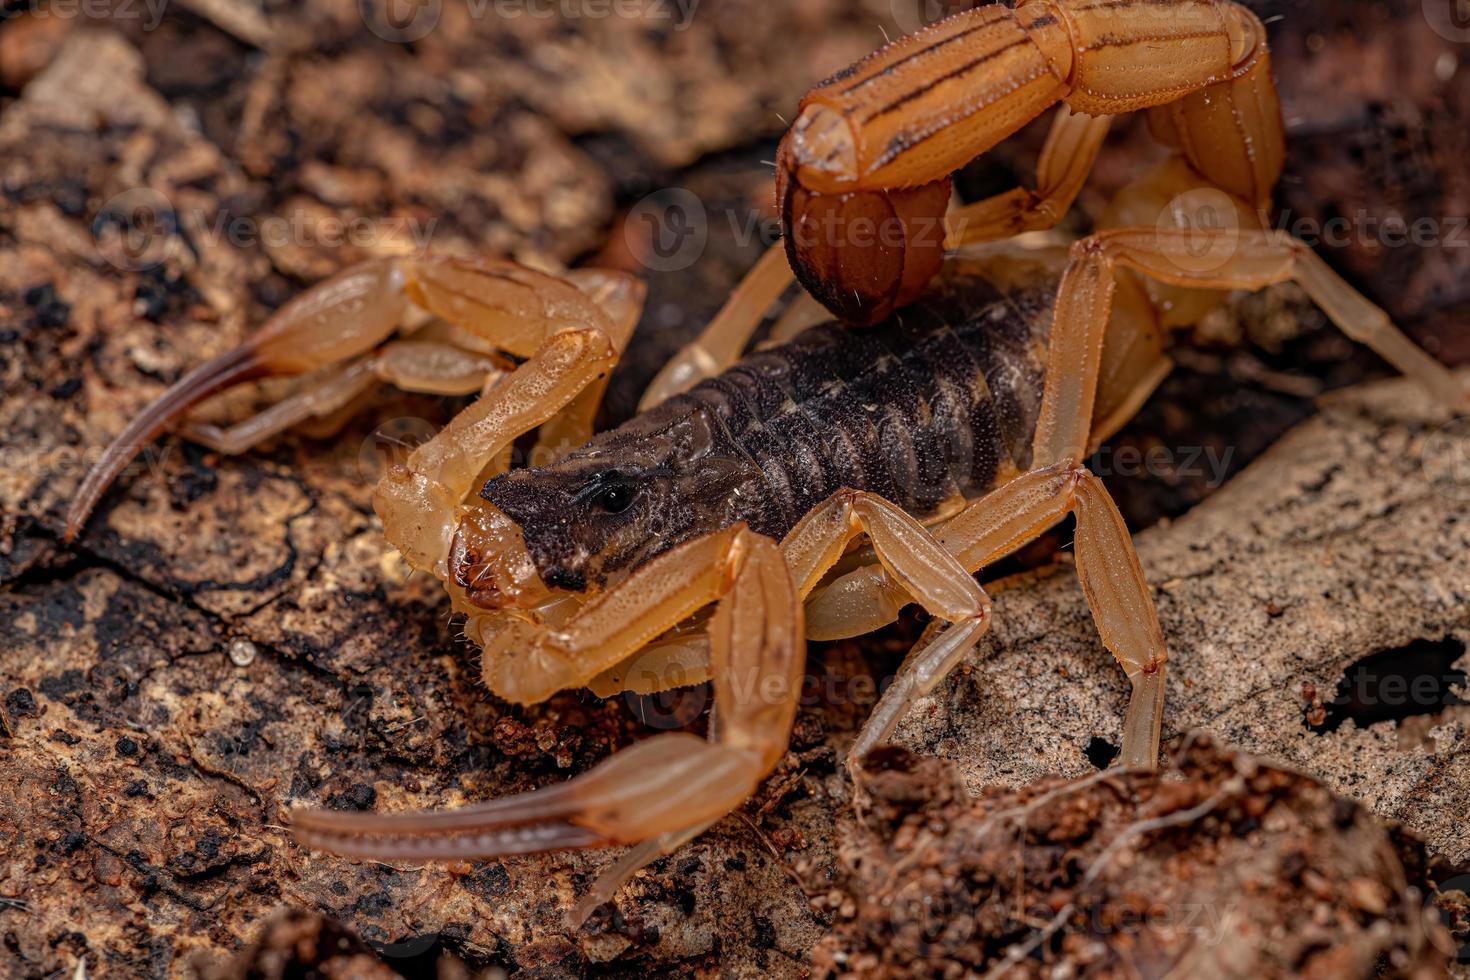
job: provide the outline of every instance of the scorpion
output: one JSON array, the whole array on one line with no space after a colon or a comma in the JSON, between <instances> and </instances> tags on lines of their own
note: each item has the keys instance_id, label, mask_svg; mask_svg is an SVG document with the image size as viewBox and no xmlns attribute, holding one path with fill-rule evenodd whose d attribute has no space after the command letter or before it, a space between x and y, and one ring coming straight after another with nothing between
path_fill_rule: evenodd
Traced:
<instances>
[{"instance_id":1,"label":"scorpion","mask_svg":"<svg viewBox=\"0 0 1470 980\"><path fill-rule=\"evenodd\" d=\"M187 373L124 429L83 482L66 519L68 540L138 449L170 427L225 453L239 453L300 422L338 417L374 384L480 397L379 480L372 499L386 538L412 566L440 580L482 654L483 683L503 699L529 705L567 688L650 691L709 680L716 696L708 739L670 731L640 741L565 783L457 809L391 814L296 810L292 830L302 844L369 859L460 860L569 848L635 845L593 885L582 912L609 898L643 865L687 841L750 798L784 755L795 717L806 639L853 636L884 626L915 601L933 618L852 744L852 767L977 644L992 619L991 601L973 574L1073 515L1076 570L1102 640L1131 680L1119 765L1153 768L1158 758L1168 653L1151 595L1120 511L1082 460L1136 411L1170 368L1168 334L1220 304L1222 293L1293 280L1337 327L1445 401L1467 405L1467 389L1303 245L1264 220L1284 156L1284 133L1262 21L1232 0L1026 0L962 12L884 47L811 90L778 148L776 188L783 233L699 336L659 372L632 421L593 437L601 392L639 317L644 289L627 274L582 268L558 277L491 258L384 256L345 270L286 304L239 347ZM1069 211L1102 148L1112 116L1141 109L1168 158L1116 195L1091 234L1068 245L1036 242ZM952 207L951 174L1059 102L1038 163L1037 185ZM239 382L277 375L308 375L296 394L229 428L189 420L194 405ZM795 278L805 288L762 347L743 357L755 330ZM534 430L548 465L509 470L511 443Z\"/></svg>"}]
</instances>

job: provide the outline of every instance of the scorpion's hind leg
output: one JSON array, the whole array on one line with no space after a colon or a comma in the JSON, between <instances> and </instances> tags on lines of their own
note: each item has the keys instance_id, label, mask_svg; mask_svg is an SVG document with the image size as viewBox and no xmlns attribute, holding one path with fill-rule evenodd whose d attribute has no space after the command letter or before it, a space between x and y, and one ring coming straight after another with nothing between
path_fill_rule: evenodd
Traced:
<instances>
[{"instance_id":1,"label":"scorpion's hind leg","mask_svg":"<svg viewBox=\"0 0 1470 980\"><path fill-rule=\"evenodd\" d=\"M1102 248L1092 239L1076 244L1059 288L1048 347L1045 388L1032 450L1034 468L973 503L935 532L937 539L965 570L976 571L1030 541L1069 514L1075 514L1078 573L1105 646L1123 666L1133 685L1120 756L1123 765L1153 767L1157 761L1167 651L1149 590L1124 522L1103 486L1081 463L1096 428L1097 389L1114 312L1115 281L1113 263L1096 259ZM815 638L846 636L890 618L902 599L887 570L872 566L843 575L808 605L808 634ZM940 679L953 661L919 654L906 661L898 681L887 690L858 744L873 744L885 737L917 697ZM1126 332L1129 316L1118 327Z\"/></svg>"},{"instance_id":2,"label":"scorpion's hind leg","mask_svg":"<svg viewBox=\"0 0 1470 980\"><path fill-rule=\"evenodd\" d=\"M240 346L189 371L126 426L84 478L68 511L64 536L68 541L77 534L105 490L138 452L190 409L212 395L242 382L268 376L306 373L359 356L375 347L398 327L406 311L402 271L396 259L378 259L356 265L320 283L282 307Z\"/></svg>"},{"instance_id":3,"label":"scorpion's hind leg","mask_svg":"<svg viewBox=\"0 0 1470 980\"><path fill-rule=\"evenodd\" d=\"M1075 542L1079 578L1104 644L1126 670L1134 690L1125 722L1120 763L1149 769L1156 764L1164 691L1166 646L1146 582L1123 519L1099 480L1079 464L1065 463L1026 473L968 507L935 533L939 544L964 569L976 570L1018 549L1072 512L1078 521ZM954 625L926 636L927 643L908 657L855 741L850 756L857 760L888 737L916 700L934 688L979 638L979 633L960 642ZM895 610L903 601L888 572L875 566L850 573L812 601L809 637L841 637L872 626L872 608Z\"/></svg>"},{"instance_id":4,"label":"scorpion's hind leg","mask_svg":"<svg viewBox=\"0 0 1470 980\"><path fill-rule=\"evenodd\" d=\"M1100 275L1110 275L1115 266L1126 266L1152 278L1174 285L1212 289L1257 289L1277 282L1295 281L1346 336L1367 346L1406 376L1423 385L1437 399L1460 410L1470 409L1470 389L1455 374L1407 337L1382 310L1343 280L1305 243L1281 231L1214 229L1189 230L1122 228L1099 233L1077 246Z\"/></svg>"},{"instance_id":5,"label":"scorpion's hind leg","mask_svg":"<svg viewBox=\"0 0 1470 980\"><path fill-rule=\"evenodd\" d=\"M785 751L795 714L804 652L801 603L780 549L774 542L737 525L682 545L641 567L633 576L578 612L554 637L541 636L542 649L516 652L520 668L539 661L557 675L546 682L564 688L585 681L711 600L719 603L709 625L711 670L717 707L708 742L687 733L662 733L623 750L571 782L459 810L387 815L308 811L292 815L293 831L301 843L355 856L378 859L470 859L561 848L647 842L596 885L594 896L608 896L641 866L747 800ZM502 654L494 648L486 650L487 662Z\"/></svg>"},{"instance_id":6,"label":"scorpion's hind leg","mask_svg":"<svg viewBox=\"0 0 1470 980\"><path fill-rule=\"evenodd\" d=\"M1078 573L1104 643L1125 668L1134 687L1124 726L1122 765L1156 765L1164 693L1166 648L1142 570L1120 514L1100 482L1079 464L1095 431L1098 380L1117 288L1116 270L1123 266L1164 282L1189 288L1252 289L1289 279L1298 282L1342 331L1368 345L1447 402L1464 405L1465 391L1458 379L1395 329L1385 314L1332 273L1306 245L1282 233L1256 230L1180 231L1152 227L1108 230L1076 243L1058 291L1048 355L1045 390L1033 446L1034 470L977 501L935 533L966 569L976 570L1014 550L1069 513L1075 514ZM876 566L857 570L832 583L809 607L809 636L845 636L890 618L900 602L901 591ZM893 704L880 703L873 724L889 724L913 701L906 688L892 687ZM886 733L872 731L859 737L873 741Z\"/></svg>"}]
</instances>

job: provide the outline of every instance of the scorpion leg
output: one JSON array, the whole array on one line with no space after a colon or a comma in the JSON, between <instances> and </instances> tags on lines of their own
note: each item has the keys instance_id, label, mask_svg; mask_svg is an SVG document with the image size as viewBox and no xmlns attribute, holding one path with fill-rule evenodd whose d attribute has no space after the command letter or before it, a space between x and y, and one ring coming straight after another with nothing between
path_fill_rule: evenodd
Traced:
<instances>
[{"instance_id":1,"label":"scorpion leg","mask_svg":"<svg viewBox=\"0 0 1470 980\"><path fill-rule=\"evenodd\" d=\"M1343 281L1308 245L1283 232L1248 229L1193 229L1121 228L1102 232L1073 245L1073 265L1078 270L1079 299L1106 307L1111 298L1113 269L1124 266L1168 284L1207 289L1257 289L1277 282L1295 281L1346 336L1372 349L1402 373L1425 386L1437 399L1459 408L1470 407L1470 390L1451 372L1396 328L1386 313ZM1059 293L1058 323L1062 315Z\"/></svg>"},{"instance_id":2,"label":"scorpion leg","mask_svg":"<svg viewBox=\"0 0 1470 980\"><path fill-rule=\"evenodd\" d=\"M374 348L397 329L407 309L402 291L403 273L396 259L377 259L358 264L323 281L283 306L239 347L210 360L184 375L126 426L84 478L66 515L65 541L75 537L107 487L139 451L194 406L217 392L246 381L273 375L302 374L353 358Z\"/></svg>"},{"instance_id":3,"label":"scorpion leg","mask_svg":"<svg viewBox=\"0 0 1470 980\"><path fill-rule=\"evenodd\" d=\"M890 731L902 715L903 707L924 694L977 642L989 626L991 605L987 594L956 558L908 513L875 494L843 489L809 512L786 536L781 548L804 597L841 556L851 539L865 531L887 576L934 615L948 623L942 630L927 632L910 655L896 683L887 690L849 753L849 766L856 778L860 759Z\"/></svg>"},{"instance_id":4,"label":"scorpion leg","mask_svg":"<svg viewBox=\"0 0 1470 980\"><path fill-rule=\"evenodd\" d=\"M270 406L255 415L227 427L191 421L181 427L181 432L190 440L225 454L241 454L270 438L311 420L328 418L383 381L404 390L443 395L465 395L483 390L487 379L499 376L500 369L493 359L443 344L415 340L390 342L374 354L341 367L327 369L308 379L299 392Z\"/></svg>"},{"instance_id":5,"label":"scorpion leg","mask_svg":"<svg viewBox=\"0 0 1470 980\"><path fill-rule=\"evenodd\" d=\"M607 313L606 335L619 357L625 349L642 312L646 290L642 282L628 275L602 270L584 269L570 271L566 277L594 300L598 307ZM584 443L594 434L596 417L610 377L610 372L589 383L560 413L541 426L530 465L543 465Z\"/></svg>"},{"instance_id":6,"label":"scorpion leg","mask_svg":"<svg viewBox=\"0 0 1470 980\"><path fill-rule=\"evenodd\" d=\"M1120 662L1133 685L1120 758L1121 764L1152 767L1156 765L1167 652L1144 576L1123 521L1102 485L1081 465L1093 428L1093 412L1114 294L1113 265L1096 257L1103 251L1094 237L1075 245L1058 292L1047 358L1046 384L1033 446L1033 469L972 504L936 532L937 539L968 569L977 569L1017 548L1071 512L1077 519L1078 573L1105 646ZM895 590L886 569L860 569L839 580L813 602L810 614L814 635L842 634L856 621L864 627L896 605ZM859 735L859 743L871 743L889 732L925 686L917 681L896 683L881 702L870 725L883 727ZM921 659L905 664L905 671L927 671L931 663ZM934 669L918 678L932 686L942 674Z\"/></svg>"},{"instance_id":7,"label":"scorpion leg","mask_svg":"<svg viewBox=\"0 0 1470 980\"><path fill-rule=\"evenodd\" d=\"M404 465L392 467L381 478L373 496L374 507L383 522L385 537L414 568L425 570L445 581L452 538L463 502L488 464L504 459L504 452L518 436L547 421L595 380L611 370L617 355L607 336L599 329L566 329L550 337L535 355L495 385L487 394L455 416L436 436L413 451Z\"/></svg>"},{"instance_id":8,"label":"scorpion leg","mask_svg":"<svg viewBox=\"0 0 1470 980\"><path fill-rule=\"evenodd\" d=\"M774 542L738 525L687 544L656 559L658 582L629 580L577 614L568 626L590 650L602 642L619 647L673 624L695 598L718 600L709 628L711 668L718 711L707 742L685 732L662 733L619 752L590 771L567 782L522 795L453 810L395 814L360 814L330 811L298 811L292 815L293 832L301 843L363 858L464 860L571 847L648 842L598 883L593 894L609 895L643 864L713 822L747 799L784 753L795 715L804 651L801 604L782 553Z\"/></svg>"},{"instance_id":9,"label":"scorpion leg","mask_svg":"<svg viewBox=\"0 0 1470 980\"><path fill-rule=\"evenodd\" d=\"M575 270L560 278L504 260L436 256L409 264L405 290L416 303L455 326L479 336L517 357L532 357L558 332L574 329L594 329L605 335L616 357L621 355L641 312L645 291L641 282L626 274L604 270ZM541 428L536 455L557 455L588 440L593 431L593 422L606 386L606 375L584 385L582 392Z\"/></svg>"},{"instance_id":10,"label":"scorpion leg","mask_svg":"<svg viewBox=\"0 0 1470 980\"><path fill-rule=\"evenodd\" d=\"M1109 116L1091 116L1076 112L1064 104L1058 109L1038 163L1036 191L1022 187L952 210L946 218L948 248L1010 237L1024 232L1051 229L1064 217L1083 186L1100 152L1111 121Z\"/></svg>"},{"instance_id":11,"label":"scorpion leg","mask_svg":"<svg viewBox=\"0 0 1470 980\"><path fill-rule=\"evenodd\" d=\"M1022 476L978 501L937 531L937 537L968 569L977 569L1015 549L1069 512L1077 516L1076 545L1079 577L1105 645L1126 669L1134 688L1124 727L1122 765L1149 766L1156 764L1167 653L1142 570L1122 519L1100 482L1079 465L1092 433L1098 375L1114 297L1116 268L1126 267L1168 283L1197 288L1256 288L1289 279L1295 279L1346 334L1368 345L1448 402L1463 404L1467 394L1454 375L1397 332L1384 313L1337 278L1306 245L1282 233L1252 230L1205 232L1149 228L1108 230L1077 243L1058 291L1042 407L1033 445L1033 460L1047 468ZM860 568L830 585L809 607L809 634L815 637L850 635L855 628L867 629L895 613L903 597L885 568ZM890 726L911 699L898 686L904 701L888 711L881 701L871 724Z\"/></svg>"},{"instance_id":12,"label":"scorpion leg","mask_svg":"<svg viewBox=\"0 0 1470 980\"><path fill-rule=\"evenodd\" d=\"M831 319L832 314L807 292L801 291L794 296L773 325L766 340L762 343L761 347L774 347L788 343L801 333L813 326Z\"/></svg>"},{"instance_id":13,"label":"scorpion leg","mask_svg":"<svg viewBox=\"0 0 1470 980\"><path fill-rule=\"evenodd\" d=\"M783 540L782 551L798 582L798 593L805 599L825 573L836 564L853 538L866 533L882 566L875 566L884 582L893 583L892 615L908 601L918 601L935 617L978 629L971 641L979 638L990 606L985 593L964 568L924 526L894 504L873 493L843 489L809 511ZM600 697L627 690L649 693L702 682L708 678L708 638L698 624L686 624L681 630L660 636L627 659L615 663L589 682ZM807 637L823 638L821 630L807 621ZM580 678L562 678L570 686L580 685ZM891 616L873 624L874 629L891 620ZM848 631L839 631L839 636L853 635Z\"/></svg>"},{"instance_id":14,"label":"scorpion leg","mask_svg":"<svg viewBox=\"0 0 1470 980\"><path fill-rule=\"evenodd\" d=\"M708 378L715 376L739 359L767 310L795 280L783 247L778 244L769 248L733 291L721 309L695 340L676 353L655 376L640 399L639 412L644 411Z\"/></svg>"},{"instance_id":15,"label":"scorpion leg","mask_svg":"<svg viewBox=\"0 0 1470 980\"><path fill-rule=\"evenodd\" d=\"M1025 473L971 505L935 533L937 541L965 569L978 569L1024 545L1071 512L1078 517L1076 541L1079 576L1105 645L1124 666L1136 690L1125 726L1123 764L1151 767L1156 759L1166 648L1138 561L1121 518L1101 483L1081 465L1061 464ZM930 692L979 638L979 632L962 643L950 636L953 626L930 639L906 660L856 739L849 756L856 761L888 736L915 701ZM904 601L888 570L871 565L836 581L810 605L808 635L813 638L846 636L890 621Z\"/></svg>"},{"instance_id":16,"label":"scorpion leg","mask_svg":"<svg viewBox=\"0 0 1470 980\"><path fill-rule=\"evenodd\" d=\"M866 532L886 573L933 615L953 623L987 619L990 603L981 587L961 565L919 522L898 506L871 492L841 489L806 514L783 539L782 551L803 596L809 594L824 574L837 562L853 538Z\"/></svg>"}]
</instances>

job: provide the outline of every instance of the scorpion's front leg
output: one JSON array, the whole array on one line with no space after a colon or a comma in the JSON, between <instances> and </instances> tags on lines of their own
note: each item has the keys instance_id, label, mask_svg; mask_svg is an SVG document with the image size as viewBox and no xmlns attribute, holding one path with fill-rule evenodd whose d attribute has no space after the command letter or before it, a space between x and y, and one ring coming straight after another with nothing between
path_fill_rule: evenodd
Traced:
<instances>
[{"instance_id":1,"label":"scorpion's front leg","mask_svg":"<svg viewBox=\"0 0 1470 980\"><path fill-rule=\"evenodd\" d=\"M599 334L617 358L625 348L642 308L645 287L636 279L623 273L594 269L573 270L559 278L505 260L436 256L413 261L407 268L405 291L416 303L459 329L518 357L560 357L548 348L555 336L563 331L586 330ZM575 396L558 404L556 412L544 418L537 445L538 453L556 455L583 442L592 435L594 418L608 379L605 371L581 380Z\"/></svg>"},{"instance_id":2,"label":"scorpion's front leg","mask_svg":"<svg viewBox=\"0 0 1470 980\"><path fill-rule=\"evenodd\" d=\"M917 600L932 615L948 623L943 629L925 636L906 661L901 677L888 689L848 757L856 781L859 759L892 729L900 716L894 705L905 705L930 690L989 628L991 608L989 597L961 563L913 517L879 495L844 489L808 513L784 538L782 549L805 598L842 555L849 542L860 533L866 533L881 564L884 578L905 598L896 602L894 611L908 599Z\"/></svg>"},{"instance_id":3,"label":"scorpion's front leg","mask_svg":"<svg viewBox=\"0 0 1470 980\"><path fill-rule=\"evenodd\" d=\"M351 855L379 859L468 859L573 847L649 841L594 889L595 896L608 895L640 866L745 801L784 753L795 713L804 652L802 608L782 553L774 542L738 525L683 544L639 568L632 576L579 611L559 631L522 631L514 640L485 650L487 682L516 700L539 697L554 689L578 686L709 601L719 603L709 626L712 679L718 708L708 742L686 733L660 734L621 751L583 776L539 791L454 810L388 815L309 811L293 815L294 834L305 844Z\"/></svg>"}]
</instances>

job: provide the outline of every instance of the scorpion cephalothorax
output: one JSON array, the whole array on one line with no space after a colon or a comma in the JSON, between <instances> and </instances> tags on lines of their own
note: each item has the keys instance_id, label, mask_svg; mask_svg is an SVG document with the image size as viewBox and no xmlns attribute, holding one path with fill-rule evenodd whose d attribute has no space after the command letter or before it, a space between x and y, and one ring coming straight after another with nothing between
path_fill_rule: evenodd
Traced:
<instances>
[{"instance_id":1,"label":"scorpion cephalothorax","mask_svg":"<svg viewBox=\"0 0 1470 980\"><path fill-rule=\"evenodd\" d=\"M853 766L986 632L992 607L973 574L1071 515L1076 569L1104 644L1125 669L1133 689L1122 725L1122 764L1151 767L1157 761L1168 655L1150 591L1117 506L1083 461L1094 444L1128 418L1167 371L1166 328L1192 322L1228 291L1293 280L1348 334L1449 402L1470 405L1465 388L1301 243L1264 225L1263 214L1282 163L1283 132L1261 21L1229 0L1032 0L969 10L886 47L810 93L777 155L785 246L768 251L707 329L654 379L638 419L589 440L602 388L637 319L643 291L629 276L588 269L553 278L506 262L439 257L379 259L342 273L286 306L241 347L191 372L125 429L83 484L67 522L70 536L132 453L212 391L261 374L311 373L299 394L227 431L190 423L189 436L234 453L307 418L335 418L373 383L482 396L380 480L372 498L386 537L411 565L443 581L481 653L485 685L508 699L531 703L567 687L650 690L710 678L717 706L708 742L685 733L659 733L563 785L458 810L409 814L296 813L293 828L302 842L363 857L460 859L565 847L637 843L592 891L598 901L654 856L680 844L747 799L783 754L795 715L805 637L853 636L892 621L903 604L918 601L935 619L883 695L852 749ZM995 241L1050 228L1068 211L1103 145L1110 114L1141 109L1171 157L1118 194L1093 234L1063 249ZM1032 190L1022 188L948 211L950 173L1060 100ZM878 327L859 331L830 322L810 298L798 298L773 329L772 346L740 360L764 312L796 275L839 319ZM506 473L513 441L534 428L545 467ZM390 339L413 304L430 320L409 338Z\"/></svg>"},{"instance_id":2,"label":"scorpion cephalothorax","mask_svg":"<svg viewBox=\"0 0 1470 980\"><path fill-rule=\"evenodd\" d=\"M693 537L744 520L754 527L770 523L760 468L745 456L712 410L685 397L637 418L621 428L600 435L562 459L540 469L515 471L488 482L479 495L521 527L530 553L546 585L576 591L607 586L611 577Z\"/></svg>"},{"instance_id":3,"label":"scorpion cephalothorax","mask_svg":"<svg viewBox=\"0 0 1470 980\"><path fill-rule=\"evenodd\" d=\"M919 305L874 330L854 336L837 322L814 326L786 343L754 353L729 370L595 438L548 467L512 472L489 481L479 495L522 530L526 547L545 585L576 591L607 585L610 578L691 538L743 522L757 533L781 539L817 504L845 486L876 492L926 521L952 501L981 492L1027 466L1041 399L1046 340L1060 257L1056 249L1025 262L955 262Z\"/></svg>"}]
</instances>

